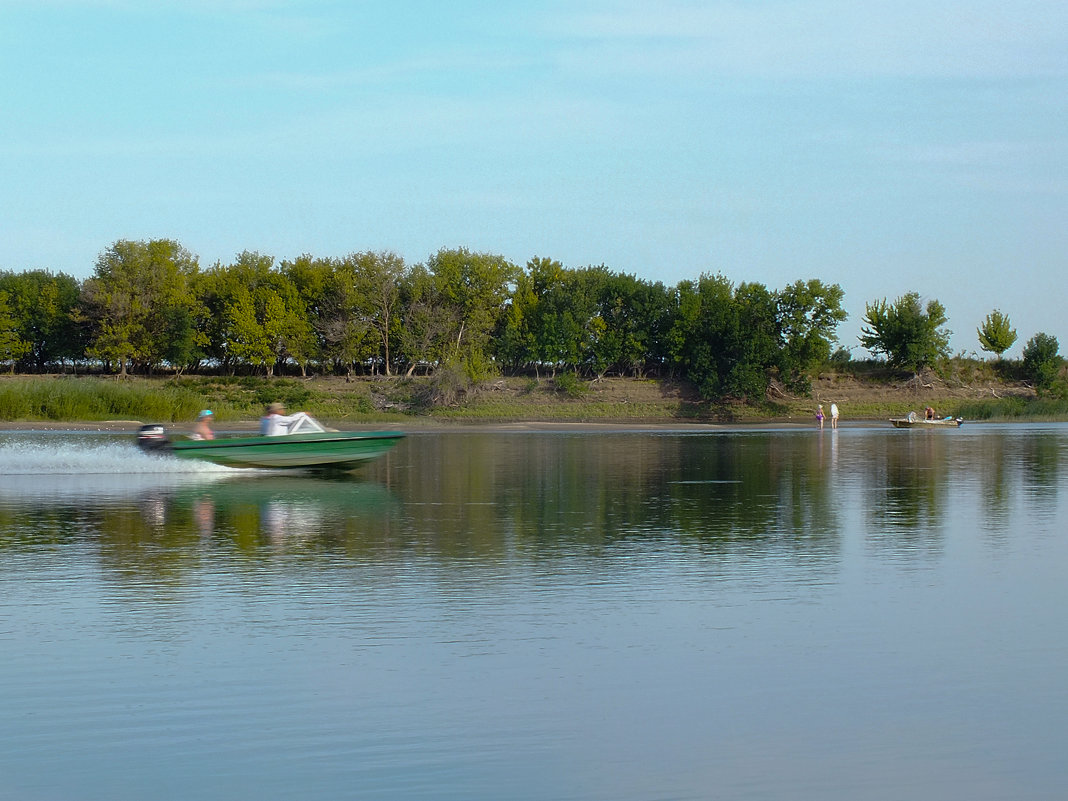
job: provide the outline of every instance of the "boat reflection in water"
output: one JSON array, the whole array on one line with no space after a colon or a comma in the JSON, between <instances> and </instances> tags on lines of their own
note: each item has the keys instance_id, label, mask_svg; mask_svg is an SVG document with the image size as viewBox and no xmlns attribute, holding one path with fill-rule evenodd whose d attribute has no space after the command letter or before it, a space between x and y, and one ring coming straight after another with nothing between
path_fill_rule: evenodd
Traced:
<instances>
[{"instance_id":1,"label":"boat reflection in water","mask_svg":"<svg viewBox=\"0 0 1068 801\"><path fill-rule=\"evenodd\" d=\"M122 550L151 545L178 550L186 548L198 538L229 538L245 551L265 545L334 542L346 532L379 525L397 502L386 487L341 476L334 478L315 477L297 472L223 470L214 472L109 475L51 475L45 483L36 475L6 475L0 486L0 517L13 510L19 519L33 519L36 526L52 521L63 540L93 536Z\"/></svg>"}]
</instances>

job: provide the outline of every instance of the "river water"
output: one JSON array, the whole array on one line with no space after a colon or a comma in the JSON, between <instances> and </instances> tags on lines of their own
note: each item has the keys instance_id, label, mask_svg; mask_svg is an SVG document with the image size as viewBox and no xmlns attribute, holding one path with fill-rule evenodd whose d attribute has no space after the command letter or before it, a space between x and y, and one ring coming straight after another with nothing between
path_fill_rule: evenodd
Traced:
<instances>
[{"instance_id":1,"label":"river water","mask_svg":"<svg viewBox=\"0 0 1068 801\"><path fill-rule=\"evenodd\" d=\"M967 425L956 431L900 431L888 428L709 432L428 433L411 435L386 456L344 479L224 469L145 456L112 434L0 433L0 798L4 801L166 799L950 799L1061 799L1068 784L1068 640L1064 619L1068 606L1068 425Z\"/></svg>"}]
</instances>

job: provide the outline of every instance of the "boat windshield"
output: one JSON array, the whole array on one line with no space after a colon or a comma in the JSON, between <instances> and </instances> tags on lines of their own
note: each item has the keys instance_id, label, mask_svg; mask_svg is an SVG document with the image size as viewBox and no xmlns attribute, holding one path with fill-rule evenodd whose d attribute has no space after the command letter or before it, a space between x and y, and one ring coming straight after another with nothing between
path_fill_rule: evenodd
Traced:
<instances>
[{"instance_id":1,"label":"boat windshield","mask_svg":"<svg viewBox=\"0 0 1068 801\"><path fill-rule=\"evenodd\" d=\"M287 434L322 432L326 431L326 428L308 414L302 412L298 412L290 417L294 418L288 426Z\"/></svg>"}]
</instances>

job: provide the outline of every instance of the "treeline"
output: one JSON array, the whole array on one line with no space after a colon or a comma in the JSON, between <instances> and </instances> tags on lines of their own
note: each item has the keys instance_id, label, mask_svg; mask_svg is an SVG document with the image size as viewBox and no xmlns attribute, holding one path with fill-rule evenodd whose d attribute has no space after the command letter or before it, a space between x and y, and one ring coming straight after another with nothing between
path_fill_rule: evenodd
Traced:
<instances>
[{"instance_id":1,"label":"treeline","mask_svg":"<svg viewBox=\"0 0 1068 801\"><path fill-rule=\"evenodd\" d=\"M390 252L357 252L342 258L301 257L280 262L255 252L242 252L233 262L202 269L195 256L174 240L118 241L100 254L91 277L82 281L46 270L0 271L0 362L21 373L61 370L152 373L157 371L274 374L281 372L391 375L451 371L475 381L497 372L681 377L691 380L707 399L761 400L775 377L797 392L808 388L813 372L830 358L838 325L846 318L841 287L804 279L778 290L708 274L670 287L598 266L572 269L547 258L532 258L523 268L493 254L446 248L414 266Z\"/></svg>"}]
</instances>

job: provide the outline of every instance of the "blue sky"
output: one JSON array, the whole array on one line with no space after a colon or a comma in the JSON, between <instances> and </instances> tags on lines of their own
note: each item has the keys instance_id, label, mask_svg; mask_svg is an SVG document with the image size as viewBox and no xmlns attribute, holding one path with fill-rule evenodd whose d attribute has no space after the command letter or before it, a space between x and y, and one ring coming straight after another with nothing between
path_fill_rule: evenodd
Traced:
<instances>
[{"instance_id":1,"label":"blue sky","mask_svg":"<svg viewBox=\"0 0 1068 801\"><path fill-rule=\"evenodd\" d=\"M284 258L390 249L415 264L445 246L498 253L519 264L538 254L578 268L592 263L670 284L708 272L778 288L810 276L842 284L850 319L841 329L843 345L855 345L866 303L914 290L947 306L955 351L979 351L974 329L994 307L1010 315L1023 342L1038 330L1056 335L1068 353L1063 269L1068 251L1068 5L1062 1L828 0L706 2L538 1L373 2L249 0L0 0L0 270L44 268L86 278L100 252L117 239L176 238L207 266L248 249Z\"/></svg>"}]
</instances>

